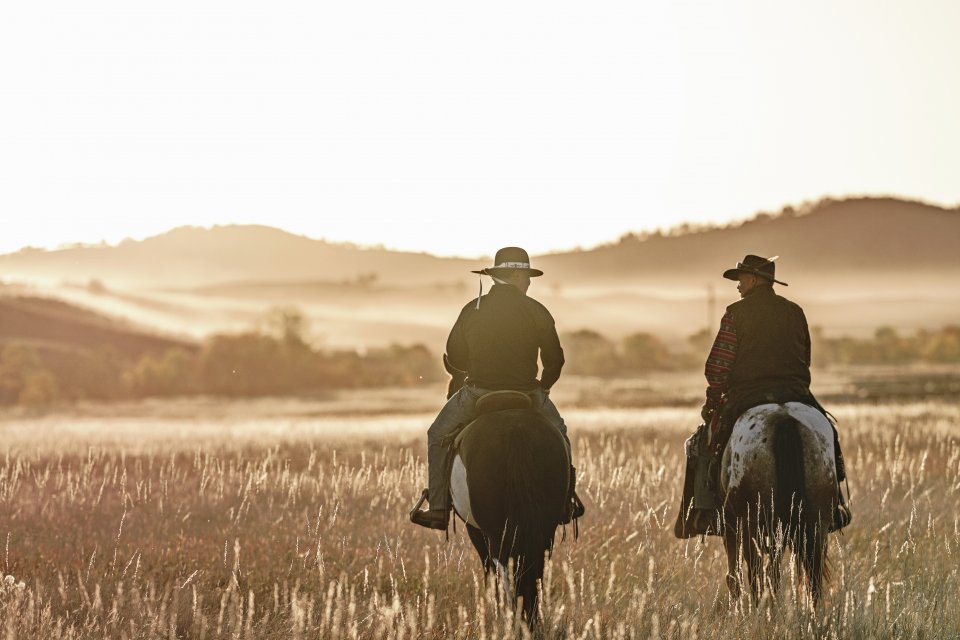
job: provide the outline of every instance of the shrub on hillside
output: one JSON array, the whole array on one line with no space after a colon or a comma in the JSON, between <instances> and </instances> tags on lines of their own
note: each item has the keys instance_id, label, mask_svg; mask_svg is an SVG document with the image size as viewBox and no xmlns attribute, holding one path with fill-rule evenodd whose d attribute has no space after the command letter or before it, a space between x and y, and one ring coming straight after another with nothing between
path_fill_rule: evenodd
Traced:
<instances>
[{"instance_id":1,"label":"shrub on hillside","mask_svg":"<svg viewBox=\"0 0 960 640\"><path fill-rule=\"evenodd\" d=\"M911 335L902 335L892 328L884 327L877 329L872 338L858 338L843 336L834 338L826 337L820 327L814 327L811 332L814 365L901 365L915 363L960 363L960 326L948 326L938 330L920 330Z\"/></svg>"},{"instance_id":2,"label":"shrub on hillside","mask_svg":"<svg viewBox=\"0 0 960 640\"><path fill-rule=\"evenodd\" d=\"M652 334L640 332L629 335L617 344L593 330L582 329L578 331L564 334L561 339L566 359L565 372L577 375L597 376L638 375L648 372L679 369L690 365L691 360L688 354L672 353L662 341Z\"/></svg>"},{"instance_id":3,"label":"shrub on hillside","mask_svg":"<svg viewBox=\"0 0 960 640\"><path fill-rule=\"evenodd\" d=\"M169 349L161 354L145 354L131 370L124 373L124 384L134 397L187 395L198 391L198 356L183 349Z\"/></svg>"},{"instance_id":4,"label":"shrub on hillside","mask_svg":"<svg viewBox=\"0 0 960 640\"><path fill-rule=\"evenodd\" d=\"M365 386L405 386L425 382L438 381L442 376L442 368L441 361L422 345L405 346L394 344L386 348L371 350L356 362L360 365L358 376Z\"/></svg>"},{"instance_id":5,"label":"shrub on hillside","mask_svg":"<svg viewBox=\"0 0 960 640\"><path fill-rule=\"evenodd\" d=\"M273 337L253 332L233 335L217 335L208 340L200 354L199 361L199 374L200 386L204 392L217 395L242 396L279 395L309 390L315 382L312 352L306 345L295 346Z\"/></svg>"},{"instance_id":6,"label":"shrub on hillside","mask_svg":"<svg viewBox=\"0 0 960 640\"><path fill-rule=\"evenodd\" d=\"M24 374L23 384L18 397L18 405L35 409L47 408L59 399L59 390L56 378L49 370L39 369Z\"/></svg>"},{"instance_id":7,"label":"shrub on hillside","mask_svg":"<svg viewBox=\"0 0 960 640\"><path fill-rule=\"evenodd\" d=\"M596 331L586 329L582 329L577 331L566 333L560 338L564 351L566 363L564 369L565 373L590 376L604 376L616 374L620 369L620 361L614 343Z\"/></svg>"},{"instance_id":8,"label":"shrub on hillside","mask_svg":"<svg viewBox=\"0 0 960 640\"><path fill-rule=\"evenodd\" d=\"M669 370L678 368L679 358L671 354L664 343L650 333L633 333L622 340L622 353L621 360L623 369L633 372L640 372Z\"/></svg>"}]
</instances>

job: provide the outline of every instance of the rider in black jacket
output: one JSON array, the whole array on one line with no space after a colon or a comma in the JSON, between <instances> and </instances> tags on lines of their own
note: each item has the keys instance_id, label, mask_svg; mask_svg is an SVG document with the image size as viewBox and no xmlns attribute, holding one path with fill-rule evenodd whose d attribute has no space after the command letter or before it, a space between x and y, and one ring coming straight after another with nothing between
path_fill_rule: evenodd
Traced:
<instances>
[{"instance_id":1,"label":"rider in black jacket","mask_svg":"<svg viewBox=\"0 0 960 640\"><path fill-rule=\"evenodd\" d=\"M531 278L542 275L542 271L531 268L527 251L516 247L506 247L497 252L494 266L473 273L491 276L495 283L490 292L471 301L462 310L447 340L447 363L467 374L465 386L451 396L428 431L429 511L414 511L412 521L428 528L446 529L450 506L449 469L452 443L450 437L460 426L476 418L475 402L488 391L509 390L522 391L530 396L534 406L566 437L566 425L548 395L551 387L558 379L565 360L552 316L542 304L526 295ZM538 379L538 355L544 370Z\"/></svg>"},{"instance_id":2,"label":"rider in black jacket","mask_svg":"<svg viewBox=\"0 0 960 640\"><path fill-rule=\"evenodd\" d=\"M715 456L721 455L737 419L746 409L767 403L801 402L824 411L810 391L811 341L806 317L800 306L774 292L773 284L788 285L775 279L775 259L748 254L737 266L724 272L724 278L737 281L741 300L728 306L705 365L705 375L708 385L701 414L704 421L702 429ZM700 508L688 509L689 499L685 497L675 530L679 538L706 533L705 527L715 520L709 507L704 517L697 513ZM851 515L838 485L837 507L833 521L833 529L840 529L849 523ZM838 436L834 427L836 464L838 481L844 480L844 465ZM720 496L715 496L715 504L721 503ZM720 534L715 528L710 533Z\"/></svg>"},{"instance_id":3,"label":"rider in black jacket","mask_svg":"<svg viewBox=\"0 0 960 640\"><path fill-rule=\"evenodd\" d=\"M507 389L529 391L539 388L548 389L558 380L564 361L564 356L551 314L543 305L524 293L529 283L529 276L524 277L522 272L516 272L502 280L510 284L496 283L487 295L483 296L478 306L475 299L464 307L450 334L447 343L448 362L456 368L468 372L467 383L484 389L497 390ZM543 364L543 371L538 382L538 352ZM519 285L512 283L514 279L521 280Z\"/></svg>"}]
</instances>

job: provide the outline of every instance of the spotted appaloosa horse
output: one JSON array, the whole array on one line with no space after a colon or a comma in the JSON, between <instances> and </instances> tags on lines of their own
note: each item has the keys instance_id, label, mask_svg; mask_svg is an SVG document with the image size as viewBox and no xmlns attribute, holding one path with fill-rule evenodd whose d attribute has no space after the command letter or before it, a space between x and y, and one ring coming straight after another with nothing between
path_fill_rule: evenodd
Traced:
<instances>
[{"instance_id":1,"label":"spotted appaloosa horse","mask_svg":"<svg viewBox=\"0 0 960 640\"><path fill-rule=\"evenodd\" d=\"M837 494L833 428L826 417L815 408L796 402L782 404L765 404L748 410L736 422L721 463L721 486L724 492L724 538L728 562L727 582L733 599L740 599L742 578L740 561L745 560L754 603L758 603L764 589L764 557L768 559L766 567L772 591L776 593L780 580L780 561L787 548L791 549L797 566L797 575L804 576L814 605L819 601L827 572L827 539Z\"/></svg>"},{"instance_id":2,"label":"spotted appaloosa horse","mask_svg":"<svg viewBox=\"0 0 960 640\"><path fill-rule=\"evenodd\" d=\"M482 414L468 426L460 438L451 473L451 493L455 512L466 522L468 533L488 575L499 574L507 596L515 605L522 598L523 615L529 626L534 627L538 619L539 583L543 577L546 554L552 550L555 533L563 515L569 480L569 454L562 436L556 428L535 409L511 409Z\"/></svg>"}]
</instances>

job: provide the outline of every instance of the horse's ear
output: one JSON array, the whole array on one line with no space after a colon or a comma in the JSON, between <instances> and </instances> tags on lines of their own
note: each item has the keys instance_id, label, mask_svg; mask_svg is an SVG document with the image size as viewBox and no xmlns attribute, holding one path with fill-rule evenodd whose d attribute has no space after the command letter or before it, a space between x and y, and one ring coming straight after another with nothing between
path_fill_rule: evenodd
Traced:
<instances>
[{"instance_id":1,"label":"horse's ear","mask_svg":"<svg viewBox=\"0 0 960 640\"><path fill-rule=\"evenodd\" d=\"M451 379L448 384L447 399L451 398L464 384L467 374L466 372L458 369L451 364L446 353L443 353L443 364L446 371L451 375Z\"/></svg>"}]
</instances>

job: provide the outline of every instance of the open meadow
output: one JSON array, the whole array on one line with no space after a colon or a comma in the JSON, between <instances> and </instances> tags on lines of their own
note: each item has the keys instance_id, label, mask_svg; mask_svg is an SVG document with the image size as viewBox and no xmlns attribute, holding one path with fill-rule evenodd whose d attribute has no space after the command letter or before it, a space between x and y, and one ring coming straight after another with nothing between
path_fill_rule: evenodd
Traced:
<instances>
[{"instance_id":1,"label":"open meadow","mask_svg":"<svg viewBox=\"0 0 960 640\"><path fill-rule=\"evenodd\" d=\"M0 419L0 563L5 579L0 588L0 631L7 638L494 638L525 635L484 582L480 564L462 526L446 536L411 525L406 516L426 479L424 431L433 417L436 388L418 398L399 392L361 394L309 405L298 402L150 404L33 417L14 415ZM725 559L719 539L679 541L671 535L682 482L682 444L698 417L690 406L606 408L581 406L557 400L571 431L586 513L578 540L561 531L544 583L543 637L553 638L957 638L960 625L960 406L950 399L884 404L832 404L847 454L855 522L843 535L831 537L832 578L820 609L809 611L788 570L779 600L744 611L731 606L724 581Z\"/></svg>"}]
</instances>

